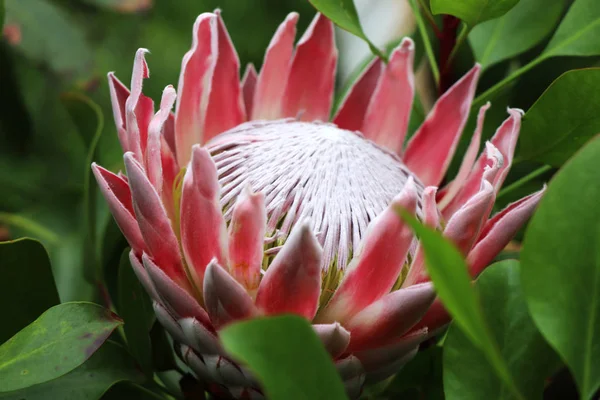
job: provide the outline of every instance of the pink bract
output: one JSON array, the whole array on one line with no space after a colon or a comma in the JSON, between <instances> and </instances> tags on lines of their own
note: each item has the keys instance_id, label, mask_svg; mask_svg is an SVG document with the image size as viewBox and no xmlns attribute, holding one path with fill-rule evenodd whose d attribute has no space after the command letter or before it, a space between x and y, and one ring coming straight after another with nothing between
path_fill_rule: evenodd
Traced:
<instances>
[{"instance_id":1,"label":"pink bract","mask_svg":"<svg viewBox=\"0 0 600 400\"><path fill-rule=\"evenodd\" d=\"M414 94L413 41L406 39L392 52L387 65L376 59L365 69L334 114L330 123L337 55L332 22L318 14L294 47L298 14L290 14L276 32L268 48L259 74L250 64L240 82L238 57L219 12L201 14L194 25L191 50L184 57L177 92L171 85L165 89L157 112L151 99L142 94L142 82L150 75L143 48L136 53L130 90L110 72L108 76L117 131L123 150L127 175L115 174L95 164L91 167L115 219L130 245L132 267L152 299L158 319L175 339L180 357L215 394L233 398L263 398L261 388L250 372L230 358L219 344L219 329L235 321L266 315L293 313L312 321L315 331L336 364L351 399L359 396L365 381L379 381L398 371L416 352L420 343L450 320L440 304L424 268L422 251L408 226L394 212L399 205L451 239L465 256L475 278L511 239L533 211L544 191L530 195L490 218L495 198L510 168L520 128L522 111L513 109L477 159L485 113L490 104L480 107L477 126L457 176L439 190L468 118L480 70L477 64L439 99L418 131L405 143Z\"/></svg>"}]
</instances>

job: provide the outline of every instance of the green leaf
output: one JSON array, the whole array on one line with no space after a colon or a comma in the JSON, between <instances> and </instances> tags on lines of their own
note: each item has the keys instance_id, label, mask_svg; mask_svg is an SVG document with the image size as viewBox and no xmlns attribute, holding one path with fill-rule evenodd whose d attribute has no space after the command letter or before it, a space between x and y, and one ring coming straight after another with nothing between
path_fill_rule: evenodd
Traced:
<instances>
[{"instance_id":1,"label":"green leaf","mask_svg":"<svg viewBox=\"0 0 600 400\"><path fill-rule=\"evenodd\" d=\"M54 380L19 390L0 394L0 399L7 400L46 400L50 399L71 400L97 400L111 387L115 384L122 381L128 381L142 383L145 376L137 369L134 361L124 348L114 342L108 341L99 348L85 363L68 373Z\"/></svg>"},{"instance_id":2,"label":"green leaf","mask_svg":"<svg viewBox=\"0 0 600 400\"><path fill-rule=\"evenodd\" d=\"M289 400L300 399L323 400L346 399L343 385L330 358L308 322L303 318L296 316L281 316L277 317L263 318L233 324L220 331L220 337L227 351L233 356L249 366L262 382L268 398L275 400Z\"/></svg>"},{"instance_id":3,"label":"green leaf","mask_svg":"<svg viewBox=\"0 0 600 400\"><path fill-rule=\"evenodd\" d=\"M466 263L458 249L439 232L423 225L413 217L402 210L398 210L401 216L412 228L419 237L420 243L424 250L426 267L438 295L458 326L467 336L472 343L483 352L498 376L518 399L524 399L515 385L497 345L486 324L477 293L472 286Z\"/></svg>"},{"instance_id":4,"label":"green leaf","mask_svg":"<svg viewBox=\"0 0 600 400\"><path fill-rule=\"evenodd\" d=\"M549 2L545 0L521 0L517 5L501 17L483 23L474 28L469 35L469 41L471 45L476 59L484 69L494 64L518 55L532 48L553 31L557 22L561 16L565 4L565 0L554 0Z\"/></svg>"},{"instance_id":5,"label":"green leaf","mask_svg":"<svg viewBox=\"0 0 600 400\"><path fill-rule=\"evenodd\" d=\"M0 304L4 304L2 315L3 321L0 325L0 343L3 343L33 321L42 313L49 308L59 303L58 293L55 284L49 259L45 249L39 242L31 239L21 239L11 242L0 243Z\"/></svg>"},{"instance_id":6,"label":"green leaf","mask_svg":"<svg viewBox=\"0 0 600 400\"><path fill-rule=\"evenodd\" d=\"M321 13L336 24L341 28L357 36L366 41L373 53L383 59L386 59L385 55L368 39L361 26L359 18L353 0L309 0L312 5Z\"/></svg>"},{"instance_id":7,"label":"green leaf","mask_svg":"<svg viewBox=\"0 0 600 400\"><path fill-rule=\"evenodd\" d=\"M463 0L459 1L453 0L431 0L431 9L434 14L447 14L452 15L462 20L471 28L482 22L492 19L500 17L505 14L517 4L520 0Z\"/></svg>"},{"instance_id":8,"label":"green leaf","mask_svg":"<svg viewBox=\"0 0 600 400\"><path fill-rule=\"evenodd\" d=\"M79 132L88 151L85 165L82 166L84 187L83 192L84 196L83 200L84 206L83 234L84 242L83 258L84 272L89 282L96 282L101 280L101 266L97 252L97 238L96 207L97 188L90 165L97 159L97 147L104 125L103 110L90 99L82 94L71 92L61 95L61 100Z\"/></svg>"},{"instance_id":9,"label":"green leaf","mask_svg":"<svg viewBox=\"0 0 600 400\"><path fill-rule=\"evenodd\" d=\"M481 274L476 283L476 288L479 292L486 319L496 342L500 344L500 350L515 381L521 392L528 399L541 398L545 379L553 373L558 365L556 355L544 340L528 314L527 306L521 289L519 263L515 260L505 260L489 267ZM447 399L480 399L487 398L506 399L514 399L513 395L508 392L483 353L471 343L468 337L455 326L450 326L444 346L444 390Z\"/></svg>"},{"instance_id":10,"label":"green leaf","mask_svg":"<svg viewBox=\"0 0 600 400\"><path fill-rule=\"evenodd\" d=\"M592 68L569 71L557 78L524 115L521 131L518 157L537 161L558 167L566 161L593 136L600 132L600 68Z\"/></svg>"},{"instance_id":11,"label":"green leaf","mask_svg":"<svg viewBox=\"0 0 600 400\"><path fill-rule=\"evenodd\" d=\"M541 57L562 56L591 56L600 54L600 3L596 0L575 0L549 43Z\"/></svg>"},{"instance_id":12,"label":"green leaf","mask_svg":"<svg viewBox=\"0 0 600 400\"><path fill-rule=\"evenodd\" d=\"M554 347L570 369L578 385L582 398L591 398L600 385L600 295L600 209L598 201L600 194L598 171L600 156L600 136L596 136L556 174L530 223L525 235L521 257L522 267L522 285L532 318L548 342Z\"/></svg>"},{"instance_id":13,"label":"green leaf","mask_svg":"<svg viewBox=\"0 0 600 400\"><path fill-rule=\"evenodd\" d=\"M85 41L85 33L70 18L62 9L47 1L41 0L21 0L6 2L6 21L17 24L21 27L22 37L17 46L27 57L35 61L49 65L52 70L58 73L67 74L89 75L91 70L92 58L90 47Z\"/></svg>"},{"instance_id":14,"label":"green leaf","mask_svg":"<svg viewBox=\"0 0 600 400\"><path fill-rule=\"evenodd\" d=\"M124 329L128 347L142 369L147 375L151 376L153 371L152 362L152 348L149 333L155 320L155 316L151 302L133 270L129 260L129 249L125 249L121 258L118 277L119 283L118 311L124 322Z\"/></svg>"},{"instance_id":15,"label":"green leaf","mask_svg":"<svg viewBox=\"0 0 600 400\"><path fill-rule=\"evenodd\" d=\"M0 347L0 392L15 390L30 386L51 380L66 374L86 361L104 342L116 327L122 323L118 317L107 309L92 303L75 302L61 304L53 307L48 310L32 323L23 329Z\"/></svg>"}]
</instances>

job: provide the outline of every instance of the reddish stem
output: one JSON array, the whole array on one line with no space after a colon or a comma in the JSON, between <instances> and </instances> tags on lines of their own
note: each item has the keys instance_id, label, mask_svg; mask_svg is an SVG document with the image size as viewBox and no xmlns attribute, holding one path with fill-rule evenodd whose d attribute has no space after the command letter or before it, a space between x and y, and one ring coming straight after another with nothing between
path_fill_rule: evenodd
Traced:
<instances>
[{"instance_id":1,"label":"reddish stem","mask_svg":"<svg viewBox=\"0 0 600 400\"><path fill-rule=\"evenodd\" d=\"M443 15L443 26L441 36L439 41L440 43L440 53L439 57L440 63L440 76L439 93L441 94L445 92L453 83L452 69L450 63L450 56L456 44L458 27L460 23L459 19L453 16L447 15Z\"/></svg>"}]
</instances>

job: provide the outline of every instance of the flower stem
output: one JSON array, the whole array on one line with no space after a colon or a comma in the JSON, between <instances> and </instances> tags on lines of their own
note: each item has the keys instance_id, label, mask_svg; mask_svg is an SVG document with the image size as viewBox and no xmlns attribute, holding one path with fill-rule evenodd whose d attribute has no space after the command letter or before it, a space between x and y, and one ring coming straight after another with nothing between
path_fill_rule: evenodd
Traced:
<instances>
[{"instance_id":1,"label":"flower stem","mask_svg":"<svg viewBox=\"0 0 600 400\"><path fill-rule=\"evenodd\" d=\"M548 57L543 55L539 57L524 65L520 68L516 70L505 78L488 89L483 93L477 97L475 99L472 106L476 108L482 105L489 100L494 97L508 84L543 61Z\"/></svg>"},{"instance_id":2,"label":"flower stem","mask_svg":"<svg viewBox=\"0 0 600 400\"><path fill-rule=\"evenodd\" d=\"M432 74L434 78L436 85L439 85L440 79L440 75L437 63L429 37L427 33L427 30L418 7L415 0L410 0L410 3L413 10L421 38L422 38L424 45L426 54L428 59Z\"/></svg>"},{"instance_id":3,"label":"flower stem","mask_svg":"<svg viewBox=\"0 0 600 400\"><path fill-rule=\"evenodd\" d=\"M510 185L501 190L496 198L499 198L509 193L525 184L553 168L547 165L544 165L525 176L514 182Z\"/></svg>"}]
</instances>

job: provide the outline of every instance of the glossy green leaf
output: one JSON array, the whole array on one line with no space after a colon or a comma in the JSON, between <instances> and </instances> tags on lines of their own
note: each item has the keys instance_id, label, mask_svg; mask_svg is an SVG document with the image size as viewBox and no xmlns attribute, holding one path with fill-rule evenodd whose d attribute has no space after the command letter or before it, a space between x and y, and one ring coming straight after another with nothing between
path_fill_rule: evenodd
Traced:
<instances>
[{"instance_id":1,"label":"glossy green leaf","mask_svg":"<svg viewBox=\"0 0 600 400\"><path fill-rule=\"evenodd\" d=\"M473 289L465 260L457 248L437 231L423 225L413 217L399 209L401 216L412 228L419 237L420 243L424 250L427 271L435 287L437 294L454 319L454 323L465 333L474 346L482 351L493 367L495 372L517 398L521 400L522 396L514 383L507 366L486 323L477 292Z\"/></svg>"},{"instance_id":2,"label":"glossy green leaf","mask_svg":"<svg viewBox=\"0 0 600 400\"><path fill-rule=\"evenodd\" d=\"M262 318L233 324L220 331L220 337L227 351L235 358L248 365L261 381L269 399L278 400L291 400L298 399L325 400L346 399L343 385L330 358L307 320L297 316L280 316L278 317Z\"/></svg>"},{"instance_id":3,"label":"glossy green leaf","mask_svg":"<svg viewBox=\"0 0 600 400\"><path fill-rule=\"evenodd\" d=\"M50 399L63 400L97 400L111 387L115 384L122 381L128 381L142 383L145 376L138 370L134 361L124 348L114 342L108 341L99 348L85 363L68 373L54 380L19 390L0 394L0 400L46 400Z\"/></svg>"},{"instance_id":4,"label":"glossy green leaf","mask_svg":"<svg viewBox=\"0 0 600 400\"><path fill-rule=\"evenodd\" d=\"M353 0L309 0L312 5L321 13L341 28L365 40L374 54L385 59L385 57L377 47L368 39L361 26L357 11Z\"/></svg>"},{"instance_id":5,"label":"glossy green leaf","mask_svg":"<svg viewBox=\"0 0 600 400\"><path fill-rule=\"evenodd\" d=\"M0 343L3 343L33 321L47 309L59 303L58 293L55 285L49 258L42 244L35 240L29 239L23 239L10 242L0 243L0 302L3 306L2 315L3 320L0 326Z\"/></svg>"},{"instance_id":6,"label":"glossy green leaf","mask_svg":"<svg viewBox=\"0 0 600 400\"><path fill-rule=\"evenodd\" d=\"M515 260L506 260L488 267L476 281L476 288L479 292L486 320L504 358L516 384L523 395L528 399L541 398L545 379L552 374L558 365L556 355L540 334L529 315L521 288L519 263ZM515 398L499 379L483 353L473 345L467 336L455 326L450 326L444 346L444 391L448 400L457 399L472 400L485 398L510 399Z\"/></svg>"},{"instance_id":7,"label":"glossy green leaf","mask_svg":"<svg viewBox=\"0 0 600 400\"><path fill-rule=\"evenodd\" d=\"M519 2L519 0L463 0L459 1L453 0L431 0L431 9L434 14L447 14L452 15L462 20L471 28L482 22L492 19L500 17L505 14Z\"/></svg>"},{"instance_id":8,"label":"glossy green leaf","mask_svg":"<svg viewBox=\"0 0 600 400\"><path fill-rule=\"evenodd\" d=\"M116 327L122 323L118 317L107 309L92 303L74 302L57 305L44 312L41 316L10 339L0 346L0 392L15 390L41 383L57 378L71 371L86 361L104 342Z\"/></svg>"},{"instance_id":9,"label":"glossy green leaf","mask_svg":"<svg viewBox=\"0 0 600 400\"><path fill-rule=\"evenodd\" d=\"M104 126L103 110L90 99L82 94L71 92L62 95L61 100L79 132L88 150L86 162L82 167L84 187L84 196L83 200L84 206L83 235L84 239L83 261L85 276L92 282L100 281L101 277L99 258L96 248L97 244L96 204L97 186L90 167L92 162L98 158L96 149Z\"/></svg>"},{"instance_id":10,"label":"glossy green leaf","mask_svg":"<svg viewBox=\"0 0 600 400\"><path fill-rule=\"evenodd\" d=\"M144 372L148 375L152 376L152 349L149 332L155 320L155 316L151 302L133 270L129 260L129 249L126 249L123 253L121 258L118 277L119 281L118 311L124 322L124 329L128 347Z\"/></svg>"},{"instance_id":11,"label":"glossy green leaf","mask_svg":"<svg viewBox=\"0 0 600 400\"><path fill-rule=\"evenodd\" d=\"M130 13L143 11L148 9L152 7L152 0L84 0L84 2L96 6L113 10L124 13Z\"/></svg>"},{"instance_id":12,"label":"glossy green leaf","mask_svg":"<svg viewBox=\"0 0 600 400\"><path fill-rule=\"evenodd\" d=\"M517 5L501 17L480 24L471 31L468 38L477 61L485 68L499 62L516 56L532 48L553 31L565 5L565 0L521 0Z\"/></svg>"},{"instance_id":13,"label":"glossy green leaf","mask_svg":"<svg viewBox=\"0 0 600 400\"><path fill-rule=\"evenodd\" d=\"M560 166L566 161L593 136L600 132L600 68L592 68L569 71L558 77L533 105L524 116L521 130L518 157L548 164L556 167Z\"/></svg>"},{"instance_id":14,"label":"glossy green leaf","mask_svg":"<svg viewBox=\"0 0 600 400\"><path fill-rule=\"evenodd\" d=\"M541 57L562 56L591 56L600 54L600 3L596 0L575 0L568 11L551 40L544 51Z\"/></svg>"},{"instance_id":15,"label":"glossy green leaf","mask_svg":"<svg viewBox=\"0 0 600 400\"><path fill-rule=\"evenodd\" d=\"M600 188L598 170L600 155L600 135L596 137L585 146L556 174L530 223L525 235L521 257L522 267L522 285L532 318L545 338L556 350L570 369L578 385L582 398L591 399L594 392L600 388L600 305Z\"/></svg>"},{"instance_id":16,"label":"glossy green leaf","mask_svg":"<svg viewBox=\"0 0 600 400\"><path fill-rule=\"evenodd\" d=\"M22 38L17 46L27 57L35 61L49 65L54 72L81 75L89 75L92 57L89 45L85 41L86 36L79 26L75 24L64 10L50 2L43 0L20 0L6 2L6 22L15 23L21 27Z\"/></svg>"}]
</instances>

